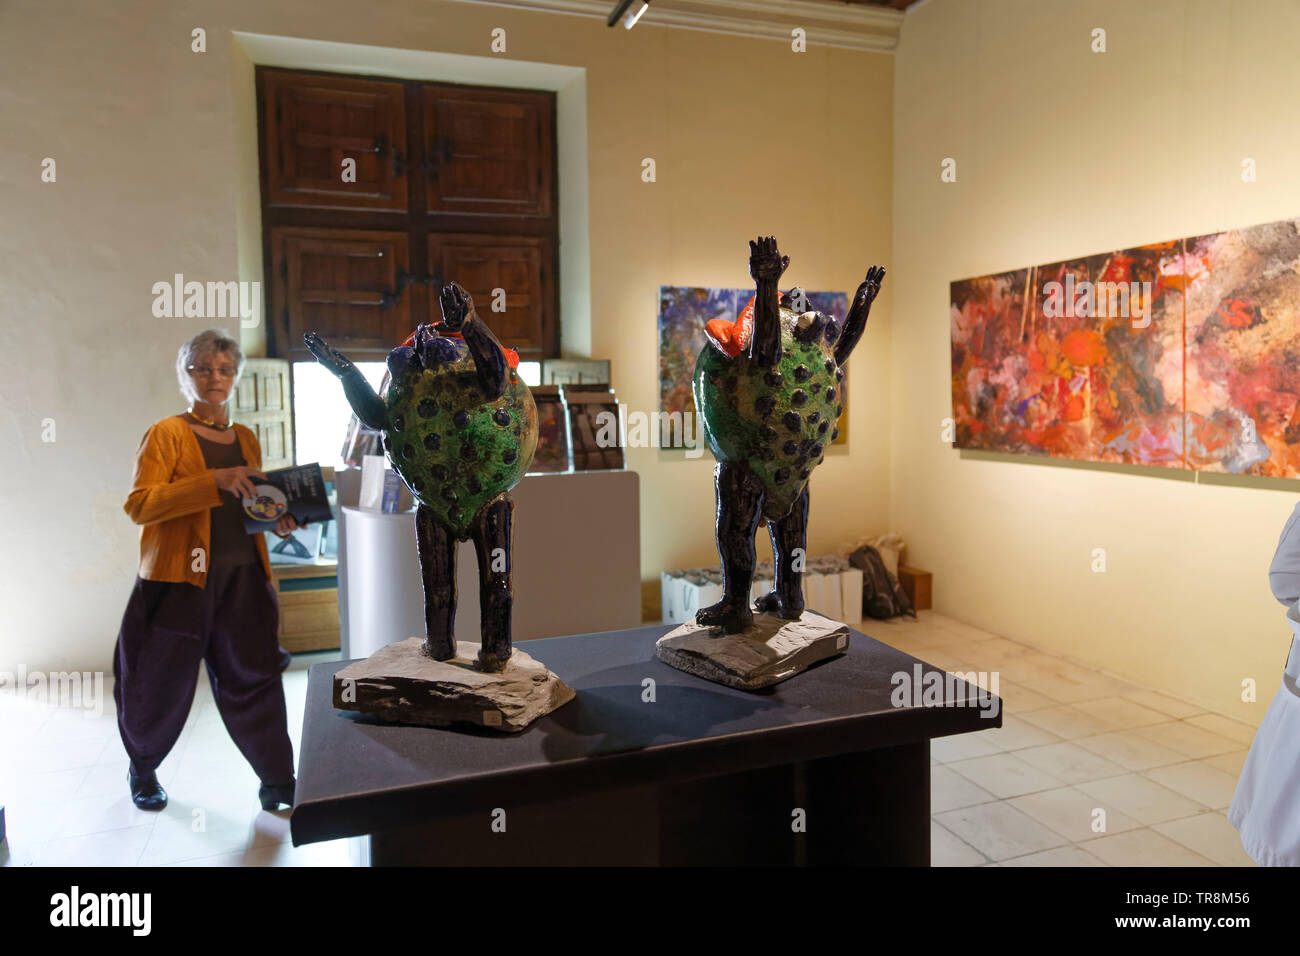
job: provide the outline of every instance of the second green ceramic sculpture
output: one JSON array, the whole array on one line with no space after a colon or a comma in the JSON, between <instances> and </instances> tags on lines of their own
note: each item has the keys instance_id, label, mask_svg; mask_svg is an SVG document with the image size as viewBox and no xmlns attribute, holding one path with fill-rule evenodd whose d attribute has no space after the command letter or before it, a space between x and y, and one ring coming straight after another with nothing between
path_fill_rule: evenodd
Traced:
<instances>
[{"instance_id":1,"label":"second green ceramic sculpture","mask_svg":"<svg viewBox=\"0 0 1300 956\"><path fill-rule=\"evenodd\" d=\"M843 411L843 368L861 336L886 271L871 266L855 293L843 327L834 318L812 310L802 289L797 287L782 296L777 285L789 262L771 236L750 242L749 268L757 286L754 301L733 323L713 319L705 326L708 339L698 358L693 381L694 402L701 415L705 439L716 459L716 538L723 569L723 600L697 613L697 622L734 635L752 627L754 611L771 613L784 620L798 620L804 609L801 574L809 509L808 479L836 434L836 424ZM750 609L748 601L755 564L754 536L761 519L767 520L775 561L775 587Z\"/></svg>"}]
</instances>

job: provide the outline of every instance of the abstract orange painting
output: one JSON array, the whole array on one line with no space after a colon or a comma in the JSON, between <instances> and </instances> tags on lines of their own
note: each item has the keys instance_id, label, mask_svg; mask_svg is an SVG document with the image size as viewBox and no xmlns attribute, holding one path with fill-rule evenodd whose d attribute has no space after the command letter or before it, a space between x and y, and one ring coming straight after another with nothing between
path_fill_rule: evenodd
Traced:
<instances>
[{"instance_id":1,"label":"abstract orange painting","mask_svg":"<svg viewBox=\"0 0 1300 956\"><path fill-rule=\"evenodd\" d=\"M1099 461L1286 477L1300 477L1300 221L1290 220L1203 236L1174 240L953 282L950 300L953 415L956 447Z\"/></svg>"},{"instance_id":2,"label":"abstract orange painting","mask_svg":"<svg viewBox=\"0 0 1300 956\"><path fill-rule=\"evenodd\" d=\"M1300 477L1300 221L1292 220L1186 239L1186 258L1190 278L1186 314L1186 355L1187 467L1201 470L1283 477Z\"/></svg>"}]
</instances>

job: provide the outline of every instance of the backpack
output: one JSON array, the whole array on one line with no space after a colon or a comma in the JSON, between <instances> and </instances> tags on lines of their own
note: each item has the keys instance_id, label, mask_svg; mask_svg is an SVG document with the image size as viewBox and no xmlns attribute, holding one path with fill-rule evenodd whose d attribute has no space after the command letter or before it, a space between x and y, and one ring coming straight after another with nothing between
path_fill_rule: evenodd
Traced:
<instances>
[{"instance_id":1,"label":"backpack","mask_svg":"<svg viewBox=\"0 0 1300 956\"><path fill-rule=\"evenodd\" d=\"M858 549L849 556L850 565L863 570L863 614L877 620L882 620L903 614L909 614L915 618L916 614L905 592L897 581L889 574L879 553L875 548L868 545Z\"/></svg>"}]
</instances>

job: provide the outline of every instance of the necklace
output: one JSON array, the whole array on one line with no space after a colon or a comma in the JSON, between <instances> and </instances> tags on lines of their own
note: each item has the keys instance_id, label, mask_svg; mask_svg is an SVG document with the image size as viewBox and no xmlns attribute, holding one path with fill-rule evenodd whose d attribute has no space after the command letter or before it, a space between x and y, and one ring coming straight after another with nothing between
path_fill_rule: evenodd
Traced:
<instances>
[{"instance_id":1,"label":"necklace","mask_svg":"<svg viewBox=\"0 0 1300 956\"><path fill-rule=\"evenodd\" d=\"M187 410L187 414L195 421L200 424L216 430L223 431L231 427L232 422L219 423L213 420L208 420L201 417L195 413L191 405Z\"/></svg>"}]
</instances>

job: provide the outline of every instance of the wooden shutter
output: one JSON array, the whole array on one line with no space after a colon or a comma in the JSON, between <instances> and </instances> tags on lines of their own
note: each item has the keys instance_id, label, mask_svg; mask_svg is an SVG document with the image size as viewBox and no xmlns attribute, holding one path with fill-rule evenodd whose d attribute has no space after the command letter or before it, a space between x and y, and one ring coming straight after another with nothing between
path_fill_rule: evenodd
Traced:
<instances>
[{"instance_id":1,"label":"wooden shutter","mask_svg":"<svg viewBox=\"0 0 1300 956\"><path fill-rule=\"evenodd\" d=\"M263 469L268 470L288 467L294 464L293 430L290 397L290 362L277 359L253 358L246 361L244 371L234 392L232 404L232 419L253 430L261 448Z\"/></svg>"},{"instance_id":2,"label":"wooden shutter","mask_svg":"<svg viewBox=\"0 0 1300 956\"><path fill-rule=\"evenodd\" d=\"M298 228L272 229L273 269L277 286L277 302L285 303L278 318L278 332L284 336L280 354L307 360L312 359L302 340L303 333L314 330L350 357L382 358L410 332L409 303L406 287L410 277L407 238L404 232Z\"/></svg>"},{"instance_id":3,"label":"wooden shutter","mask_svg":"<svg viewBox=\"0 0 1300 956\"><path fill-rule=\"evenodd\" d=\"M486 322L503 345L516 349L522 358L536 360L549 354L555 331L549 273L544 267L552 253L549 241L533 237L517 237L471 234L431 234L429 238L430 314L436 320L441 314L437 296L444 283L453 279L472 295L478 315ZM505 312L493 312L493 302L504 298Z\"/></svg>"},{"instance_id":4,"label":"wooden shutter","mask_svg":"<svg viewBox=\"0 0 1300 956\"><path fill-rule=\"evenodd\" d=\"M345 77L264 71L264 142L269 205L405 211L407 204L406 171L406 131L403 84ZM356 160L356 182L343 182L343 160Z\"/></svg>"},{"instance_id":5,"label":"wooden shutter","mask_svg":"<svg viewBox=\"0 0 1300 956\"><path fill-rule=\"evenodd\" d=\"M465 86L258 67L264 261L268 290L268 354L293 361L310 359L301 335L314 330L357 360L381 359L420 322L438 320L437 293L443 283L454 279L470 290L496 334L530 360L556 356L559 350L555 113L553 92ZM357 183L344 183L341 176L343 159L357 160ZM507 312L491 313L493 289L505 289Z\"/></svg>"},{"instance_id":6,"label":"wooden shutter","mask_svg":"<svg viewBox=\"0 0 1300 956\"><path fill-rule=\"evenodd\" d=\"M424 171L427 178L427 204L429 213L486 215L548 218L552 216L554 99L550 94L516 90L502 91L427 85L424 89Z\"/></svg>"}]
</instances>

